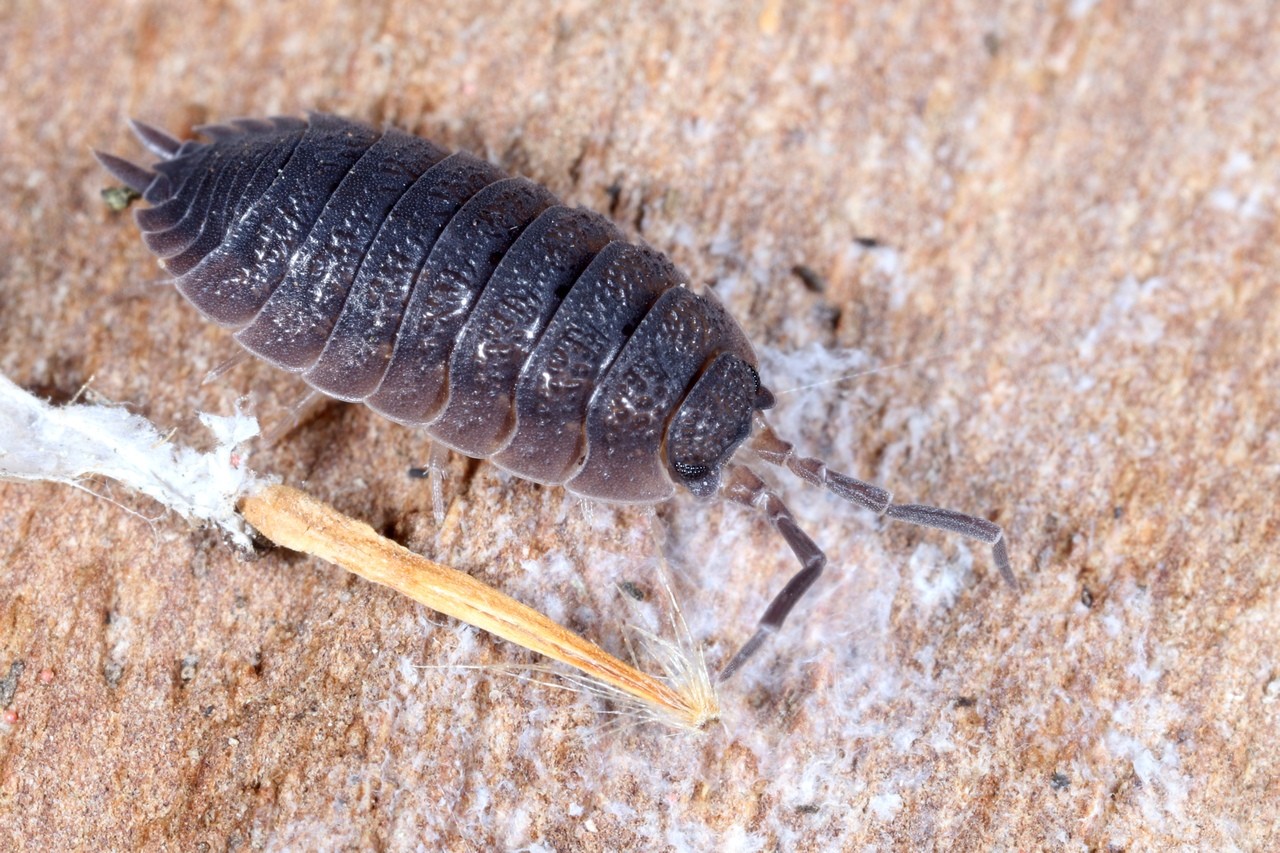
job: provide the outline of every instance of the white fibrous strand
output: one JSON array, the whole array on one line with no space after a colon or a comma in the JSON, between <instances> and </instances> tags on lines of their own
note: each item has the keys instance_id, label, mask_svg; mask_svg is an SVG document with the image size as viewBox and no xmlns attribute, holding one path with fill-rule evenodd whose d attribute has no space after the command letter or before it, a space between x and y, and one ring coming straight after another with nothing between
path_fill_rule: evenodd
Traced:
<instances>
[{"instance_id":1,"label":"white fibrous strand","mask_svg":"<svg viewBox=\"0 0 1280 853\"><path fill-rule=\"evenodd\" d=\"M251 531L235 508L240 497L257 486L257 479L244 463L242 444L259 433L257 420L239 410L229 417L200 413L200 420L213 434L218 445L207 453L170 443L149 421L119 405L75 403L59 407L49 405L0 374L0 479L59 482L85 489L85 479L105 476L152 498L186 518L219 526L242 548L251 547Z\"/></svg>"}]
</instances>

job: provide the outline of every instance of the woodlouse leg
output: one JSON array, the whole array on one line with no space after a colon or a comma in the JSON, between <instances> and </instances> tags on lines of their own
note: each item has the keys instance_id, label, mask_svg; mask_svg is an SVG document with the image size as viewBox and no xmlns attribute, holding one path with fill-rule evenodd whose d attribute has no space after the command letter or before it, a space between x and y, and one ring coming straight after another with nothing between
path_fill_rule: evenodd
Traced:
<instances>
[{"instance_id":1,"label":"woodlouse leg","mask_svg":"<svg viewBox=\"0 0 1280 853\"><path fill-rule=\"evenodd\" d=\"M430 484L434 519L438 528L442 526L445 518L445 512L443 496L443 486L447 471L448 451L444 446L438 443L432 443L428 457L427 468L430 474Z\"/></svg>"},{"instance_id":2,"label":"woodlouse leg","mask_svg":"<svg viewBox=\"0 0 1280 853\"><path fill-rule=\"evenodd\" d=\"M238 350L237 352L210 370L201 382L203 386L219 379L232 369L250 359L251 355L247 350ZM171 284L171 281L164 283Z\"/></svg>"},{"instance_id":3,"label":"woodlouse leg","mask_svg":"<svg viewBox=\"0 0 1280 853\"><path fill-rule=\"evenodd\" d=\"M271 448L287 435L317 406L323 402L321 395L316 390L310 390L288 408L288 414L279 422L262 434L261 443L264 448Z\"/></svg>"},{"instance_id":4,"label":"woodlouse leg","mask_svg":"<svg viewBox=\"0 0 1280 853\"><path fill-rule=\"evenodd\" d=\"M438 529L444 523L445 513L443 494L443 486L447 471L448 451L443 445L434 442L430 444L426 466L410 468L408 472L410 477L430 480L433 514Z\"/></svg>"},{"instance_id":5,"label":"woodlouse leg","mask_svg":"<svg viewBox=\"0 0 1280 853\"><path fill-rule=\"evenodd\" d=\"M1010 565L1002 528L988 520L947 509L918 504L893 504L891 492L882 488L828 469L822 461L815 458L798 456L792 444L780 438L762 417L757 414L753 438L749 446L767 462L786 468L812 484L825 487L842 498L870 509L878 514L915 525L945 530L992 545L993 559L1004 580L1016 591L1019 587Z\"/></svg>"},{"instance_id":6,"label":"woodlouse leg","mask_svg":"<svg viewBox=\"0 0 1280 853\"><path fill-rule=\"evenodd\" d=\"M772 526L783 536L802 566L770 603L760 620L756 632L720 672L717 680L723 682L730 678L760 647L768 637L777 632L794 606L821 574L827 561L826 555L800 527L779 497L767 488L763 481L749 468L739 465L729 465L720 494L734 502L755 508L763 513Z\"/></svg>"}]
</instances>

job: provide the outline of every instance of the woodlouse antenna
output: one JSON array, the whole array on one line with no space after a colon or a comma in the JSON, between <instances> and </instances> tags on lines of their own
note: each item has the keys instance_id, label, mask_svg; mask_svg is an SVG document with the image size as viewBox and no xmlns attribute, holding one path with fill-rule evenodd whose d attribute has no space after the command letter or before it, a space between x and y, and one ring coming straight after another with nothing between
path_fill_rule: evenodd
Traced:
<instances>
[{"instance_id":1,"label":"woodlouse antenna","mask_svg":"<svg viewBox=\"0 0 1280 853\"><path fill-rule=\"evenodd\" d=\"M767 638L778 630L795 604L821 575L827 560L826 555L800 527L779 497L769 489L754 471L742 465L732 464L727 467L722 494L730 500L761 511L769 522L785 539L802 566L770 604L761 618L756 632L720 672L717 680L722 683L732 676L759 648Z\"/></svg>"},{"instance_id":2,"label":"woodlouse antenna","mask_svg":"<svg viewBox=\"0 0 1280 853\"><path fill-rule=\"evenodd\" d=\"M991 545L994 562L1006 582L1017 592L1018 584L1010 565L1002 529L988 520L942 508L919 504L893 504L891 493L882 488L831 470L821 460L797 455L793 444L779 437L761 414L756 414L752 440L747 445L768 463L787 469L813 485L823 486L841 498L872 510L879 515L916 525L950 531ZM728 466L722 494L730 500L759 510L788 543L802 567L769 604L755 633L722 670L717 678L722 682L731 677L783 623L794 606L821 574L827 559L823 551L802 531L786 506L751 469L737 464Z\"/></svg>"}]
</instances>

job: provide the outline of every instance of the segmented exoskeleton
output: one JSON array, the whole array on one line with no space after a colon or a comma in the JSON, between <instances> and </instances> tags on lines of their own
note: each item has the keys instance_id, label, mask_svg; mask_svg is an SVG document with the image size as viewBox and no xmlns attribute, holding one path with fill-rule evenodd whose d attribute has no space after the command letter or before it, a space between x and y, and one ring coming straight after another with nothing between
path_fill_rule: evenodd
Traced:
<instances>
[{"instance_id":1,"label":"segmented exoskeleton","mask_svg":"<svg viewBox=\"0 0 1280 853\"><path fill-rule=\"evenodd\" d=\"M760 380L757 359L745 334L713 295L694 293L665 255L628 240L600 214L562 205L546 188L463 152L450 153L421 138L325 114L306 118L241 119L195 129L209 141L183 141L136 121L132 129L160 161L148 168L99 152L102 165L151 204L135 214L146 244L174 277L181 293L249 351L304 378L313 388L338 399L363 402L394 421L424 428L436 442L539 483L562 485L578 495L611 502L656 503L671 497L678 485L701 497L720 496L761 510L804 565L767 608L757 631L720 673L726 679L774 632L822 571L827 557L799 527L780 499L746 466L731 459L744 441L764 459L887 517L952 531L990 543L999 570L1013 583L1001 529L989 521L932 506L894 504L888 491L827 469L820 460L800 456L771 430L761 412L775 402Z\"/></svg>"}]
</instances>

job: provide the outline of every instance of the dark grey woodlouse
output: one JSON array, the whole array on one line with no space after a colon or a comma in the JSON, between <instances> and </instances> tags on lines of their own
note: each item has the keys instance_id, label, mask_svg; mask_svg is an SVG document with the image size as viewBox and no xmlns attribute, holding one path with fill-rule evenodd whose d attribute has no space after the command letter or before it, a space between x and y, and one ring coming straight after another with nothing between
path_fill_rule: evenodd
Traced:
<instances>
[{"instance_id":1,"label":"dark grey woodlouse","mask_svg":"<svg viewBox=\"0 0 1280 853\"><path fill-rule=\"evenodd\" d=\"M1016 588L1001 528L987 520L931 506L893 503L889 491L833 471L776 436L761 413L775 402L760 380L756 356L745 334L712 294L695 294L667 258L647 245L626 242L615 226L597 213L563 206L546 188L463 152L450 153L419 137L320 113L307 118L242 119L196 129L209 142L179 140L139 121L131 124L140 141L161 160L148 168L96 151L102 166L152 205L135 213L146 244L173 276L181 293L211 320L230 328L247 351L303 376L313 388L341 400L363 402L395 422L424 427L435 441L469 456L485 458L521 477L603 501L652 504L673 496L677 484L700 497L720 496L763 512L803 565L769 605L754 635L720 672L727 679L774 632L821 573L827 558L757 475L732 457L744 442L763 459L881 515L988 542L1000 572Z\"/></svg>"}]
</instances>

